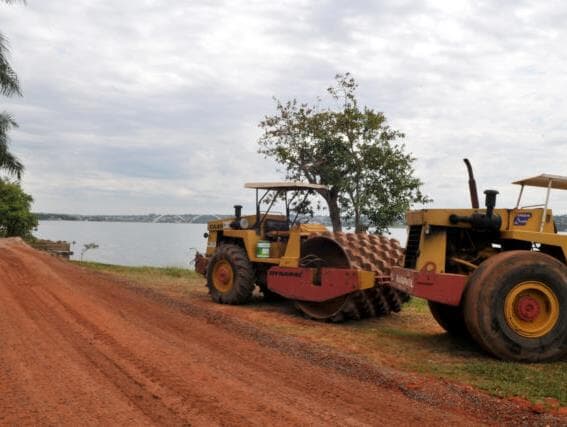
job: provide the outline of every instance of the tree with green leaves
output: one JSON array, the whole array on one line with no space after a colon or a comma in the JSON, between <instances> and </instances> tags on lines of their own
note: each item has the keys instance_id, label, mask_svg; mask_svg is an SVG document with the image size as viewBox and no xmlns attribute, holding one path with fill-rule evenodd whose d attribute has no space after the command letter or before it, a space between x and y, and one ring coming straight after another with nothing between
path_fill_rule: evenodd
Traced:
<instances>
[{"instance_id":1,"label":"tree with green leaves","mask_svg":"<svg viewBox=\"0 0 567 427\"><path fill-rule=\"evenodd\" d=\"M374 226L379 234L396 221L402 219L405 212L414 203L425 203L430 200L421 192L422 183L415 175L413 164L415 160L401 141L404 137L403 133L390 127L384 114L366 106L361 107L356 96L358 85L350 73L336 75L336 85L327 89L334 106L322 108L320 99L316 105L300 103L295 99L283 103L276 99L276 113L259 122L263 133L259 140L259 152L285 167L287 179L302 180L328 186L329 190L317 191L326 200L334 232L343 230L341 218L353 220L357 232Z\"/></svg>"},{"instance_id":2,"label":"tree with green leaves","mask_svg":"<svg viewBox=\"0 0 567 427\"><path fill-rule=\"evenodd\" d=\"M0 179L0 237L9 237L18 236L27 239L32 238L32 230L36 228L38 224L37 217L31 213L31 205L33 198L22 190L19 184Z\"/></svg>"},{"instance_id":3,"label":"tree with green leaves","mask_svg":"<svg viewBox=\"0 0 567 427\"><path fill-rule=\"evenodd\" d=\"M3 169L20 180L24 167L20 160L9 151L9 139L8 134L11 129L17 127L18 125L10 114L4 111L0 115L0 169ZM21 91L18 78L15 72L8 61L8 54L9 52L7 40L4 35L0 34L0 93L5 96L21 96ZM17 2L17 0L0 0L5 3L9 4ZM21 0L22 4L26 2Z\"/></svg>"}]
</instances>

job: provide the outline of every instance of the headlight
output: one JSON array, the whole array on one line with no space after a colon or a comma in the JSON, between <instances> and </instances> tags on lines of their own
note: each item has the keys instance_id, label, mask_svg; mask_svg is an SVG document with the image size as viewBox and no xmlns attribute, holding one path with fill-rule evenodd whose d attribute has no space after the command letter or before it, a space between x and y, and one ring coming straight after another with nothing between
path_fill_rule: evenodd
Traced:
<instances>
[{"instance_id":1,"label":"headlight","mask_svg":"<svg viewBox=\"0 0 567 427\"><path fill-rule=\"evenodd\" d=\"M243 229L247 229L249 227L249 223L247 219L245 218L241 218L240 223L240 227Z\"/></svg>"}]
</instances>

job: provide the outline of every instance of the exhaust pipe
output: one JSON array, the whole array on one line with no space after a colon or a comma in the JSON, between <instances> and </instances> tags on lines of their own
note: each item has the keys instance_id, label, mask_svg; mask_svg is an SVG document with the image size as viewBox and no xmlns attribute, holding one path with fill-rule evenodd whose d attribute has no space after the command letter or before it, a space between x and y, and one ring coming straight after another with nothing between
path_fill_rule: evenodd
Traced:
<instances>
[{"instance_id":1,"label":"exhaust pipe","mask_svg":"<svg viewBox=\"0 0 567 427\"><path fill-rule=\"evenodd\" d=\"M465 158L463 160L465 163L467 168L469 179L468 184L469 182L469 188L471 203L473 209L479 209L479 202L476 183L473 172L472 167L469 160Z\"/></svg>"},{"instance_id":2,"label":"exhaust pipe","mask_svg":"<svg viewBox=\"0 0 567 427\"><path fill-rule=\"evenodd\" d=\"M235 218L236 222L240 221L241 217L242 209L242 205L234 205L235 214Z\"/></svg>"},{"instance_id":3,"label":"exhaust pipe","mask_svg":"<svg viewBox=\"0 0 567 427\"><path fill-rule=\"evenodd\" d=\"M241 229L242 207L242 205L234 205L234 209L235 213L234 212L235 217L234 222L230 223L230 227L233 229Z\"/></svg>"}]
</instances>

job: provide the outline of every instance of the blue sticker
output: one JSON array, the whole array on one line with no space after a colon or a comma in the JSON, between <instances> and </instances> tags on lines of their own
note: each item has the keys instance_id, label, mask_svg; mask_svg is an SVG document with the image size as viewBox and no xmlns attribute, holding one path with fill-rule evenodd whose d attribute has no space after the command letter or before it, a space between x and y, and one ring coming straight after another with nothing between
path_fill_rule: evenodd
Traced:
<instances>
[{"instance_id":1,"label":"blue sticker","mask_svg":"<svg viewBox=\"0 0 567 427\"><path fill-rule=\"evenodd\" d=\"M514 221L514 225L520 226L524 226L532 216L532 213L518 213L515 218Z\"/></svg>"}]
</instances>

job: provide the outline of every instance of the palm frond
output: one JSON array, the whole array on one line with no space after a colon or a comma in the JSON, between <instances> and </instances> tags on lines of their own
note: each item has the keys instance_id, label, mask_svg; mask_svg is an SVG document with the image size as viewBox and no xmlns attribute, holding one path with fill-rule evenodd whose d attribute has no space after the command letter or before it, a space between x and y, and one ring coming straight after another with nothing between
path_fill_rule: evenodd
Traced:
<instances>
[{"instance_id":1,"label":"palm frond","mask_svg":"<svg viewBox=\"0 0 567 427\"><path fill-rule=\"evenodd\" d=\"M11 152L6 152L2 153L0 150L0 169L4 169L11 175L16 176L18 180L20 180L24 170L24 166L22 162L15 156Z\"/></svg>"},{"instance_id":2,"label":"palm frond","mask_svg":"<svg viewBox=\"0 0 567 427\"><path fill-rule=\"evenodd\" d=\"M9 130L18 127L17 124L9 113L4 112L0 114L0 169L5 169L10 174L17 177L18 180L21 179L24 169L24 167L20 160L9 151L9 139L8 134Z\"/></svg>"},{"instance_id":3,"label":"palm frond","mask_svg":"<svg viewBox=\"0 0 567 427\"><path fill-rule=\"evenodd\" d=\"M8 96L15 95L21 95L21 89L20 91L19 81L15 72L12 68L7 59L9 52L8 44L6 38L0 33L0 94Z\"/></svg>"},{"instance_id":4,"label":"palm frond","mask_svg":"<svg viewBox=\"0 0 567 427\"><path fill-rule=\"evenodd\" d=\"M13 154L9 150L9 140L8 133L10 129L18 127L18 125L9 113L4 112L0 114L0 169L5 169L9 174L14 175L20 180L24 169L22 162ZM8 61L8 57L9 51L7 39L0 33L0 94L7 96L17 95L21 95L18 77ZM8 4L21 3L26 4L26 0L0 0L0 2Z\"/></svg>"}]
</instances>

